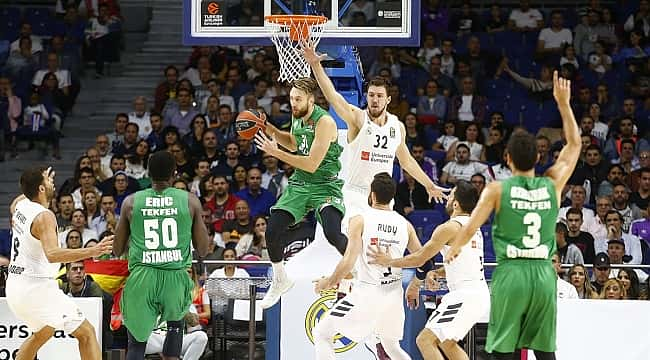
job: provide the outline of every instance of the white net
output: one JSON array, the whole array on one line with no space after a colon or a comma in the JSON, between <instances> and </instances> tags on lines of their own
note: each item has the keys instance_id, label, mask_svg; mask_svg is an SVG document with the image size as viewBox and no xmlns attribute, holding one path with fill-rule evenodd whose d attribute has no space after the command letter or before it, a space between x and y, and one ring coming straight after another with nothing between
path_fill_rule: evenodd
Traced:
<instances>
[{"instance_id":1,"label":"white net","mask_svg":"<svg viewBox=\"0 0 650 360\"><path fill-rule=\"evenodd\" d=\"M280 71L279 80L290 82L302 77L309 77L311 74L311 67L306 61L303 54L303 47L305 43L311 44L315 47L320 41L325 24L326 19L315 16L311 19L305 15L300 17L285 17L280 20L275 19L271 20L267 20L271 33L271 38L277 50L280 64ZM313 18L320 18L321 20L314 22Z\"/></svg>"}]
</instances>

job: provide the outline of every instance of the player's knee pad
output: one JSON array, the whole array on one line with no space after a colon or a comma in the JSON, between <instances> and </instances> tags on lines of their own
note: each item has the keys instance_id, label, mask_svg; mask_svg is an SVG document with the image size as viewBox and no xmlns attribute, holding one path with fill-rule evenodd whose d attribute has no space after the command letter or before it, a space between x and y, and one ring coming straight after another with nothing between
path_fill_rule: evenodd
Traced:
<instances>
[{"instance_id":1,"label":"player's knee pad","mask_svg":"<svg viewBox=\"0 0 650 360\"><path fill-rule=\"evenodd\" d=\"M550 352L534 351L534 352L536 359L541 360L554 360L556 359L555 354L554 352Z\"/></svg>"},{"instance_id":2,"label":"player's knee pad","mask_svg":"<svg viewBox=\"0 0 650 360\"><path fill-rule=\"evenodd\" d=\"M321 210L320 215L322 221L323 231L325 236L329 243L333 245L342 254L344 254L347 246L348 239L341 231L341 225L343 216L339 210L331 206L326 206Z\"/></svg>"},{"instance_id":3,"label":"player's knee pad","mask_svg":"<svg viewBox=\"0 0 650 360\"><path fill-rule=\"evenodd\" d=\"M515 358L513 353L503 353L493 352L491 355L491 359L494 360L514 360Z\"/></svg>"},{"instance_id":4,"label":"player's knee pad","mask_svg":"<svg viewBox=\"0 0 650 360\"><path fill-rule=\"evenodd\" d=\"M163 348L163 355L169 357L174 357L179 358L181 354L182 346L183 334L184 322L181 320L177 321L167 321L167 332L164 343Z\"/></svg>"},{"instance_id":5,"label":"player's knee pad","mask_svg":"<svg viewBox=\"0 0 650 360\"><path fill-rule=\"evenodd\" d=\"M141 342L136 340L127 328L128 344L128 350L126 356L126 360L140 360L144 359L145 355L146 347L146 342Z\"/></svg>"}]
</instances>

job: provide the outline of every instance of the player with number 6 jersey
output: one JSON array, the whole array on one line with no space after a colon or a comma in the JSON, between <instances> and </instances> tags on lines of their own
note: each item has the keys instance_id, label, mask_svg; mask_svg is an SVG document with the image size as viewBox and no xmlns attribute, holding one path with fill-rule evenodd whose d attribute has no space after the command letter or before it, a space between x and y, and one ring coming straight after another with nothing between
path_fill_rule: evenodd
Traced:
<instances>
[{"instance_id":1,"label":"player with number 6 jersey","mask_svg":"<svg viewBox=\"0 0 650 360\"><path fill-rule=\"evenodd\" d=\"M485 349L497 360L512 359L516 349L533 349L538 360L555 360L557 303L556 296L557 276L551 262L551 257L555 250L554 228L563 189L574 170L580 154L581 143L579 130L572 111L570 102L571 84L569 80L559 78L555 71L553 92L562 120L566 143L554 165L541 177L535 177L534 167L539 157L534 136L524 131L517 131L513 133L507 145L506 161L513 174L511 178L491 183L484 189L467 225L462 228L446 255L445 261L453 263L478 228L486 221L493 209L496 213L493 225L493 241L498 264L492 276L490 321Z\"/></svg>"},{"instance_id":2,"label":"player with number 6 jersey","mask_svg":"<svg viewBox=\"0 0 650 360\"><path fill-rule=\"evenodd\" d=\"M208 249L209 238L201 217L201 203L192 193L171 187L171 180L176 168L172 155L167 152L157 152L149 158L149 175L152 180L152 188L140 191L126 198L122 206L122 215L118 224L114 250L116 255L122 254L128 242L128 258L130 274L125 285L121 301L121 308L128 335L128 345L127 360L144 359L147 339L160 321L166 321L168 327L163 354L165 358L178 358L181 351L183 326L182 321L190 306L192 289L194 285L187 272L192 260L191 245L193 244L199 256L206 256Z\"/></svg>"}]
</instances>

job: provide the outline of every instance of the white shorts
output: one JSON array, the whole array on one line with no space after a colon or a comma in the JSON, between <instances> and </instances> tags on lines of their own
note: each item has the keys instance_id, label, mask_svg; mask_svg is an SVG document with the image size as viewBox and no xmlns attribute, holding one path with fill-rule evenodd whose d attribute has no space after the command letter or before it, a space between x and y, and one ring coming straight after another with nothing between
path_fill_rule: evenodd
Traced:
<instances>
[{"instance_id":1,"label":"white shorts","mask_svg":"<svg viewBox=\"0 0 650 360\"><path fill-rule=\"evenodd\" d=\"M49 326L57 330L62 330L67 334L74 332L86 318L74 301L59 289L57 281L53 279L24 277L10 275L6 284L6 297L9 308L18 318L26 323L33 332L40 331L44 326Z\"/></svg>"},{"instance_id":2,"label":"white shorts","mask_svg":"<svg viewBox=\"0 0 650 360\"><path fill-rule=\"evenodd\" d=\"M355 283L352 292L336 303L316 326L334 330L333 334L338 333L356 342L360 342L370 335L375 333L382 339L398 341L402 339L405 319L403 303L403 290L400 281L387 286L384 290L375 285Z\"/></svg>"},{"instance_id":3,"label":"white shorts","mask_svg":"<svg viewBox=\"0 0 650 360\"><path fill-rule=\"evenodd\" d=\"M472 327L489 312L490 304L490 294L487 285L483 280L464 287L451 291L443 297L441 303L435 310L427 322L425 328L430 329L440 341L450 340L457 341L465 337Z\"/></svg>"}]
</instances>

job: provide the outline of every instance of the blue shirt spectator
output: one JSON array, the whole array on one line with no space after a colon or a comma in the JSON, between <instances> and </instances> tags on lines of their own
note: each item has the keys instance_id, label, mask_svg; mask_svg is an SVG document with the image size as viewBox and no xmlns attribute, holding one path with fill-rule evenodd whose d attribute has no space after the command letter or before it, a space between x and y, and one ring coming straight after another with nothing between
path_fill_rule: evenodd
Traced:
<instances>
[{"instance_id":1,"label":"blue shirt spectator","mask_svg":"<svg viewBox=\"0 0 650 360\"><path fill-rule=\"evenodd\" d=\"M269 215L270 209L276 202L276 197L269 191L261 187L262 173L260 169L256 168L250 168L248 172L246 181L247 187L234 194L239 198L244 200L248 203L250 210L250 216L253 217L260 215Z\"/></svg>"}]
</instances>

